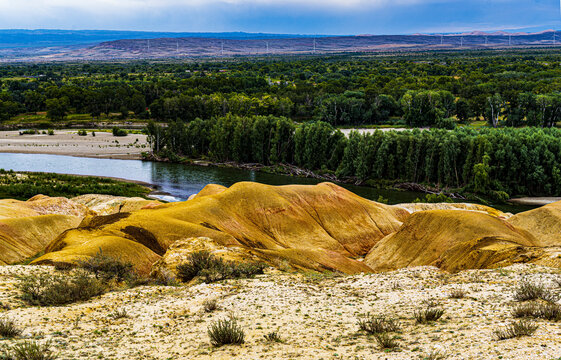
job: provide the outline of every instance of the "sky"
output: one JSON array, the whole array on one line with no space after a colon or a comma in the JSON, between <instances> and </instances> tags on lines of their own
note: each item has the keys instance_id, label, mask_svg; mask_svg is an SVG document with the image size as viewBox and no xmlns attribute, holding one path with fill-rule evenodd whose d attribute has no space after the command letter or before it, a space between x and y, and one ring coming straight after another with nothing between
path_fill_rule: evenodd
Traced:
<instances>
[{"instance_id":1,"label":"sky","mask_svg":"<svg viewBox=\"0 0 561 360\"><path fill-rule=\"evenodd\" d=\"M561 29L560 0L248 0L0 0L0 29L89 29L197 32L217 32L234 31L297 34L395 34L457 32L471 30Z\"/></svg>"}]
</instances>

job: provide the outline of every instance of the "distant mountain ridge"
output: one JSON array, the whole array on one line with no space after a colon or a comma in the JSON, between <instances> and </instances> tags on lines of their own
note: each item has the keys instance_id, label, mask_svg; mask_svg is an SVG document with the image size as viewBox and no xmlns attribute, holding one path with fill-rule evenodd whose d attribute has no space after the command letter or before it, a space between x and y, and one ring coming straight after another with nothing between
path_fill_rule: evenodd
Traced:
<instances>
[{"instance_id":1,"label":"distant mountain ridge","mask_svg":"<svg viewBox=\"0 0 561 360\"><path fill-rule=\"evenodd\" d=\"M34 30L12 29L0 30L0 48L13 48L50 47L87 45L110 41L128 39L145 39L168 38L209 38L232 39L267 39L290 38L311 37L309 35L291 34L277 34L257 33L235 32L222 32L218 33L204 32L166 32L132 31L94 30L49 30L42 29Z\"/></svg>"},{"instance_id":2,"label":"distant mountain ridge","mask_svg":"<svg viewBox=\"0 0 561 360\"><path fill-rule=\"evenodd\" d=\"M45 34L36 33L37 38L26 43L22 37L19 43L13 39L6 38L0 29L0 62L53 61L77 61L154 59L200 57L257 56L287 54L323 54L365 52L388 52L477 49L506 49L512 47L550 47L560 45L558 33L553 30L530 33L486 32L476 31L452 34L377 35L329 36L290 35L284 34L218 33L170 33L160 33L122 32L128 37L115 40L99 41L100 38L119 36L118 32L79 31L73 35L66 30L59 34L49 31ZM67 37L67 43L62 42L61 37ZM31 33L23 31L24 36L31 36ZM12 44L7 47L2 45L6 43ZM34 44L25 48L24 44ZM56 40L48 40L53 36ZM162 38L157 35L167 35Z\"/></svg>"}]
</instances>

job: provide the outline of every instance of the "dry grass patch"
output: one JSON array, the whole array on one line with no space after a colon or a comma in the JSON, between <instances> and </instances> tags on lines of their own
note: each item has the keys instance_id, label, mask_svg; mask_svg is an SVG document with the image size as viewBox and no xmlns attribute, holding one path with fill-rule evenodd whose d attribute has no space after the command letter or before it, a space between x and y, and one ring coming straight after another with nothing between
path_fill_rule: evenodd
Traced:
<instances>
[{"instance_id":1,"label":"dry grass patch","mask_svg":"<svg viewBox=\"0 0 561 360\"><path fill-rule=\"evenodd\" d=\"M495 330L494 333L498 340L503 340L525 336L531 336L537 329L539 326L528 320L521 320L515 321L509 325L503 328Z\"/></svg>"}]
</instances>

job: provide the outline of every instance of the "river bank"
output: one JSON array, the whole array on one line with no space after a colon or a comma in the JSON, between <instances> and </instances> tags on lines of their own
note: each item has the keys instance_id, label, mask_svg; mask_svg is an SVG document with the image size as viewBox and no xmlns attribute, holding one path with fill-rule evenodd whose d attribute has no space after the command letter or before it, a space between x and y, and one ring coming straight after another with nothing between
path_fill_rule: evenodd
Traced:
<instances>
[{"instance_id":1,"label":"river bank","mask_svg":"<svg viewBox=\"0 0 561 360\"><path fill-rule=\"evenodd\" d=\"M377 201L389 200L390 204L402 202L410 202L418 198L422 200L426 194L439 194L443 189L419 184L390 181L362 181L357 178L337 178L333 172L316 172L285 164L268 166L230 162L215 162L200 160L175 159L174 163L167 159L150 155L147 137L142 134L130 134L124 137L115 137L109 132L96 132L94 137L90 131L84 136L79 136L75 130L55 130L54 135L40 134L28 134L20 135L18 131L0 131L0 153L19 154L46 154L115 161L111 165L93 164L89 161L72 161L68 159L55 159L47 165L41 164L30 165L29 161L40 162L39 158L34 160L20 156L8 161L0 162L0 167L20 171L36 171L86 175L137 181L150 185L154 189L163 191L151 193L161 200L170 201L184 200L201 189L208 183L216 183L227 186L239 181L254 181L277 185L292 183L315 183L323 181L335 182L345 186L361 196ZM539 205L531 201L504 206L491 204L507 212L525 211ZM469 199L456 192L444 189L444 193L455 201L486 202L482 200ZM148 160L130 170L130 160ZM234 175L222 176L221 172L234 172ZM92 166L101 168L92 172ZM161 177L167 178L163 185ZM550 203L556 198L547 198ZM143 174L139 172L149 172L153 174Z\"/></svg>"}]
</instances>

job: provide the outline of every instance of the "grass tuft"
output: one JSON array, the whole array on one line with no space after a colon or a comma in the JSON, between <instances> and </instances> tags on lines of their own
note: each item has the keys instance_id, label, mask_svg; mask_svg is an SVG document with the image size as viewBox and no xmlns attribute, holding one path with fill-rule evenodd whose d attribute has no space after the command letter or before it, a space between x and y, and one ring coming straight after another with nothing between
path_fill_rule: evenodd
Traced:
<instances>
[{"instance_id":1,"label":"grass tuft","mask_svg":"<svg viewBox=\"0 0 561 360\"><path fill-rule=\"evenodd\" d=\"M495 330L494 333L498 340L503 340L525 336L529 336L533 334L537 330L538 326L530 321L522 319L524 320L518 320L503 328Z\"/></svg>"},{"instance_id":2,"label":"grass tuft","mask_svg":"<svg viewBox=\"0 0 561 360\"><path fill-rule=\"evenodd\" d=\"M205 312L210 313L218 309L219 308L218 303L216 299L208 299L203 302L203 308Z\"/></svg>"},{"instance_id":3,"label":"grass tuft","mask_svg":"<svg viewBox=\"0 0 561 360\"><path fill-rule=\"evenodd\" d=\"M50 349L50 343L48 343L41 345L36 342L32 341L33 342L21 342L9 347L5 347L0 353L0 360L55 360L56 356Z\"/></svg>"},{"instance_id":4,"label":"grass tuft","mask_svg":"<svg viewBox=\"0 0 561 360\"><path fill-rule=\"evenodd\" d=\"M399 348L399 343L396 337L395 336L391 336L387 333L378 333L380 334L375 334L375 338L377 342L380 349L383 350L393 350Z\"/></svg>"},{"instance_id":5,"label":"grass tuft","mask_svg":"<svg viewBox=\"0 0 561 360\"><path fill-rule=\"evenodd\" d=\"M237 321L234 317L229 319L220 319L210 325L208 332L211 344L216 347L218 347L229 344L237 344L235 345L243 344L245 340L245 335L243 330L237 323Z\"/></svg>"},{"instance_id":6,"label":"grass tuft","mask_svg":"<svg viewBox=\"0 0 561 360\"><path fill-rule=\"evenodd\" d=\"M16 324L13 320L7 318L3 318L1 319L0 320L0 337L3 338L13 338L18 336L22 334L22 330L18 328Z\"/></svg>"},{"instance_id":7,"label":"grass tuft","mask_svg":"<svg viewBox=\"0 0 561 360\"><path fill-rule=\"evenodd\" d=\"M561 305L550 303L531 302L516 306L512 311L513 317L518 318L539 318L547 320L557 321L561 321Z\"/></svg>"},{"instance_id":8,"label":"grass tuft","mask_svg":"<svg viewBox=\"0 0 561 360\"><path fill-rule=\"evenodd\" d=\"M437 308L430 305L423 309L417 310L414 312L414 316L417 323L422 324L426 324L431 322L436 321L442 317L444 313L444 309Z\"/></svg>"},{"instance_id":9,"label":"grass tuft","mask_svg":"<svg viewBox=\"0 0 561 360\"><path fill-rule=\"evenodd\" d=\"M465 290L461 289L454 289L450 292L449 297L451 299L461 299L465 297L467 293Z\"/></svg>"},{"instance_id":10,"label":"grass tuft","mask_svg":"<svg viewBox=\"0 0 561 360\"><path fill-rule=\"evenodd\" d=\"M269 342L284 343L284 341L276 331L274 332L269 333L265 335L264 336L265 340Z\"/></svg>"},{"instance_id":11,"label":"grass tuft","mask_svg":"<svg viewBox=\"0 0 561 360\"><path fill-rule=\"evenodd\" d=\"M525 301L541 299L542 300L553 303L557 301L559 297L546 288L543 284L535 284L528 281L522 281L515 290L514 299L517 301Z\"/></svg>"},{"instance_id":12,"label":"grass tuft","mask_svg":"<svg viewBox=\"0 0 561 360\"><path fill-rule=\"evenodd\" d=\"M400 330L400 324L394 319L389 319L382 316L376 316L368 314L363 318L359 318L358 323L359 329L368 333L369 334L377 334L389 332L395 332Z\"/></svg>"}]
</instances>

